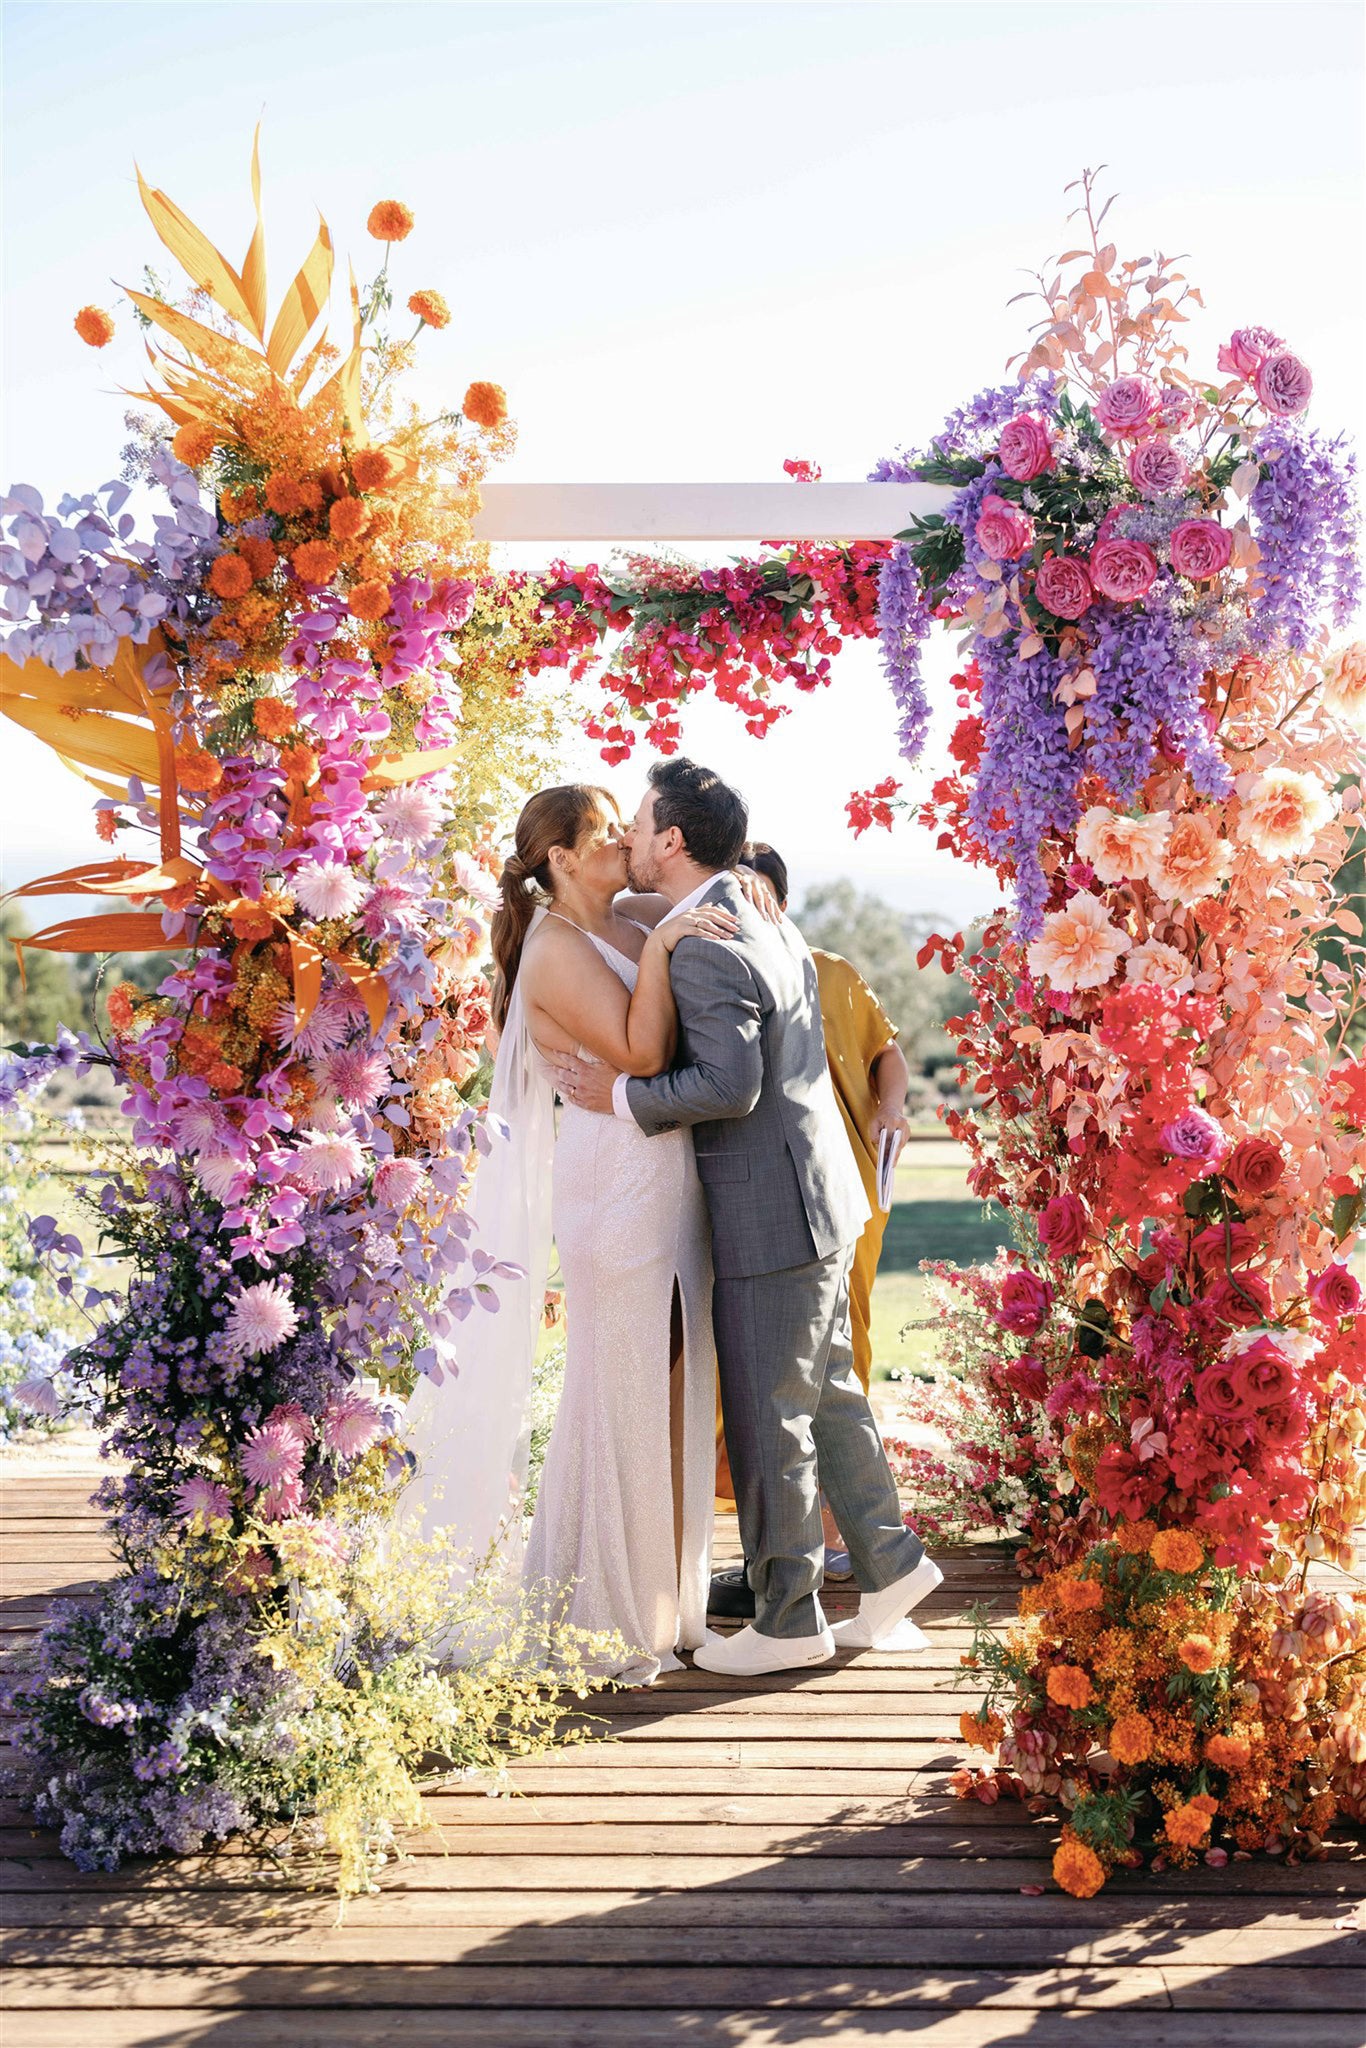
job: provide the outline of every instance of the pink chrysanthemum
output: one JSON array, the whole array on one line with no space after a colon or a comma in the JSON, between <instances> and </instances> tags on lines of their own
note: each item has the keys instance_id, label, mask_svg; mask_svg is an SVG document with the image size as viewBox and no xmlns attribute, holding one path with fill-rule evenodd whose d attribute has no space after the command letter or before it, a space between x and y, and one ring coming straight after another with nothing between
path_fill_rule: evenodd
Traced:
<instances>
[{"instance_id":1,"label":"pink chrysanthemum","mask_svg":"<svg viewBox=\"0 0 1366 2048\"><path fill-rule=\"evenodd\" d=\"M315 1192L328 1192L349 1187L361 1177L364 1165L362 1148L356 1137L348 1132L311 1133L294 1154L291 1164L291 1176L298 1185Z\"/></svg>"},{"instance_id":2,"label":"pink chrysanthemum","mask_svg":"<svg viewBox=\"0 0 1366 2048\"><path fill-rule=\"evenodd\" d=\"M298 1479L284 1480L277 1486L265 1488L258 1496L255 1505L257 1512L262 1519L272 1521L284 1519L297 1514L302 1503L302 1486Z\"/></svg>"},{"instance_id":3,"label":"pink chrysanthemum","mask_svg":"<svg viewBox=\"0 0 1366 2048\"><path fill-rule=\"evenodd\" d=\"M291 872L287 886L300 907L311 917L322 920L352 917L365 895L365 885L348 866L339 862L327 863L309 860Z\"/></svg>"},{"instance_id":4,"label":"pink chrysanthemum","mask_svg":"<svg viewBox=\"0 0 1366 2048\"><path fill-rule=\"evenodd\" d=\"M343 1102L353 1107L371 1108L376 1104L389 1084L390 1076L388 1064L380 1054L369 1050L362 1044L352 1044L325 1054L318 1063L316 1071L319 1082Z\"/></svg>"},{"instance_id":5,"label":"pink chrysanthemum","mask_svg":"<svg viewBox=\"0 0 1366 2048\"><path fill-rule=\"evenodd\" d=\"M419 844L432 838L441 822L442 806L438 795L428 787L409 785L393 790L378 806L376 818L387 834L403 844Z\"/></svg>"},{"instance_id":6,"label":"pink chrysanthemum","mask_svg":"<svg viewBox=\"0 0 1366 2048\"><path fill-rule=\"evenodd\" d=\"M289 1423L277 1422L258 1426L243 1442L240 1453L240 1463L243 1474L250 1483L266 1492L277 1491L297 1483L301 1474L305 1448L303 1440Z\"/></svg>"},{"instance_id":7,"label":"pink chrysanthemum","mask_svg":"<svg viewBox=\"0 0 1366 2048\"><path fill-rule=\"evenodd\" d=\"M255 1356L274 1350L298 1330L298 1315L286 1285L277 1281L256 1283L242 1290L233 1303L227 1326L227 1335L235 1350L247 1356Z\"/></svg>"},{"instance_id":8,"label":"pink chrysanthemum","mask_svg":"<svg viewBox=\"0 0 1366 2048\"><path fill-rule=\"evenodd\" d=\"M187 1520L201 1514L206 1520L231 1519L233 1500L225 1487L203 1475L196 1475L180 1483L176 1491L175 1500L176 1513Z\"/></svg>"},{"instance_id":9,"label":"pink chrysanthemum","mask_svg":"<svg viewBox=\"0 0 1366 2048\"><path fill-rule=\"evenodd\" d=\"M247 1171L242 1162L228 1154L208 1154L198 1158L194 1166L201 1184L212 1198L224 1204L235 1199L242 1192L248 1178Z\"/></svg>"},{"instance_id":10,"label":"pink chrysanthemum","mask_svg":"<svg viewBox=\"0 0 1366 2048\"><path fill-rule=\"evenodd\" d=\"M357 1393L348 1393L334 1397L325 1408L320 1424L320 1433L324 1446L344 1462L352 1460L368 1449L380 1433L381 1425L380 1411L368 1397Z\"/></svg>"},{"instance_id":11,"label":"pink chrysanthemum","mask_svg":"<svg viewBox=\"0 0 1366 2048\"><path fill-rule=\"evenodd\" d=\"M292 1429L305 1445L311 1440L315 1432L315 1421L297 1401L277 1404L265 1418L266 1426L281 1425Z\"/></svg>"},{"instance_id":12,"label":"pink chrysanthemum","mask_svg":"<svg viewBox=\"0 0 1366 2048\"><path fill-rule=\"evenodd\" d=\"M387 879L376 883L367 897L359 919L360 929L376 941L388 935L394 930L404 931L413 928L418 913L419 897L412 888L395 879Z\"/></svg>"},{"instance_id":13,"label":"pink chrysanthemum","mask_svg":"<svg viewBox=\"0 0 1366 2048\"><path fill-rule=\"evenodd\" d=\"M398 1211L404 1210L414 1201L425 1184L427 1177L424 1168L416 1161L402 1156L383 1160L376 1169L374 1180L374 1193L376 1201L383 1206Z\"/></svg>"},{"instance_id":14,"label":"pink chrysanthemum","mask_svg":"<svg viewBox=\"0 0 1366 2048\"><path fill-rule=\"evenodd\" d=\"M295 1032L295 1007L292 1001L280 1005L269 1026L269 1035L278 1045L289 1045L294 1053L309 1057L318 1057L342 1045L350 1031L353 1022L350 1006L343 997L333 994L323 997L300 1033Z\"/></svg>"}]
</instances>

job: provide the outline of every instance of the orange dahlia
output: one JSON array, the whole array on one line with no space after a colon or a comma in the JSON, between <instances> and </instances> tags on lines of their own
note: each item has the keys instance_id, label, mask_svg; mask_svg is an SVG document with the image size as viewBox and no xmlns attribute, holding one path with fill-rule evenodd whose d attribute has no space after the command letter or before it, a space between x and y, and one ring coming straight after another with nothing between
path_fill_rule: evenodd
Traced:
<instances>
[{"instance_id":1,"label":"orange dahlia","mask_svg":"<svg viewBox=\"0 0 1366 2048\"><path fill-rule=\"evenodd\" d=\"M1207 1673L1212 1670L1218 1660L1215 1645L1209 1636L1202 1633L1194 1632L1185 1637L1178 1646L1177 1653L1181 1661L1191 1673L1199 1675Z\"/></svg>"},{"instance_id":2,"label":"orange dahlia","mask_svg":"<svg viewBox=\"0 0 1366 2048\"><path fill-rule=\"evenodd\" d=\"M414 215L407 206L396 200L383 200L373 205L367 220L368 232L376 239L390 243L400 242L406 238L414 226Z\"/></svg>"},{"instance_id":3,"label":"orange dahlia","mask_svg":"<svg viewBox=\"0 0 1366 2048\"><path fill-rule=\"evenodd\" d=\"M1049 1668L1046 1687L1048 1696L1054 1703L1074 1709L1086 1708L1094 1698L1094 1688L1086 1671L1078 1666L1060 1664Z\"/></svg>"},{"instance_id":4,"label":"orange dahlia","mask_svg":"<svg viewBox=\"0 0 1366 2048\"><path fill-rule=\"evenodd\" d=\"M358 490L365 492L382 489L391 481L394 471L393 459L381 448L368 448L356 452L351 461L352 476Z\"/></svg>"},{"instance_id":5,"label":"orange dahlia","mask_svg":"<svg viewBox=\"0 0 1366 2048\"><path fill-rule=\"evenodd\" d=\"M1252 1748L1250 1741L1245 1736L1215 1733L1207 1739L1205 1747L1205 1758L1217 1768L1232 1772L1245 1769L1251 1760Z\"/></svg>"},{"instance_id":6,"label":"orange dahlia","mask_svg":"<svg viewBox=\"0 0 1366 2048\"><path fill-rule=\"evenodd\" d=\"M248 562L238 553L227 551L216 557L211 567L208 579L211 590L222 599L230 600L244 596L251 588L254 578Z\"/></svg>"},{"instance_id":7,"label":"orange dahlia","mask_svg":"<svg viewBox=\"0 0 1366 2048\"><path fill-rule=\"evenodd\" d=\"M354 586L349 594L348 607L353 616L367 621L377 621L385 617L390 608L391 598L388 584L378 580L367 580Z\"/></svg>"},{"instance_id":8,"label":"orange dahlia","mask_svg":"<svg viewBox=\"0 0 1366 2048\"><path fill-rule=\"evenodd\" d=\"M321 585L330 582L339 567L339 555L329 543L319 540L311 540L301 544L293 550L290 559L300 579L308 584Z\"/></svg>"},{"instance_id":9,"label":"orange dahlia","mask_svg":"<svg viewBox=\"0 0 1366 2048\"><path fill-rule=\"evenodd\" d=\"M502 423L507 417L506 394L502 387L491 382L475 381L469 385L462 403L462 413L472 424L490 430Z\"/></svg>"},{"instance_id":10,"label":"orange dahlia","mask_svg":"<svg viewBox=\"0 0 1366 2048\"><path fill-rule=\"evenodd\" d=\"M267 739L280 740L295 728L297 717L294 708L276 697L267 697L258 698L253 707L253 721L257 732Z\"/></svg>"},{"instance_id":11,"label":"orange dahlia","mask_svg":"<svg viewBox=\"0 0 1366 2048\"><path fill-rule=\"evenodd\" d=\"M111 315L106 311L91 304L79 309L73 323L79 338L92 348L103 348L112 341L115 331L115 324Z\"/></svg>"},{"instance_id":12,"label":"orange dahlia","mask_svg":"<svg viewBox=\"0 0 1366 2048\"><path fill-rule=\"evenodd\" d=\"M1165 1529L1158 1532L1149 1545L1151 1558L1158 1569L1180 1575L1188 1575L1198 1570L1204 1563L1205 1551L1198 1538L1189 1531L1178 1529Z\"/></svg>"},{"instance_id":13,"label":"orange dahlia","mask_svg":"<svg viewBox=\"0 0 1366 2048\"><path fill-rule=\"evenodd\" d=\"M368 510L358 497L340 496L329 508L329 529L333 540L341 544L346 544L359 538L367 523Z\"/></svg>"},{"instance_id":14,"label":"orange dahlia","mask_svg":"<svg viewBox=\"0 0 1366 2048\"><path fill-rule=\"evenodd\" d=\"M207 461L214 451L217 439L215 429L208 422L198 420L185 423L177 429L171 444L172 452L179 461L192 468L197 468Z\"/></svg>"},{"instance_id":15,"label":"orange dahlia","mask_svg":"<svg viewBox=\"0 0 1366 2048\"><path fill-rule=\"evenodd\" d=\"M1119 1716L1112 1725L1106 1747L1117 1762L1127 1766L1139 1765L1151 1755L1155 1744L1155 1732L1152 1722L1142 1712L1132 1711Z\"/></svg>"},{"instance_id":16,"label":"orange dahlia","mask_svg":"<svg viewBox=\"0 0 1366 2048\"><path fill-rule=\"evenodd\" d=\"M1052 1868L1054 1878L1061 1888L1076 1898L1088 1898L1095 1895L1103 1886L1106 1880L1105 1869L1096 1853L1086 1844L1066 1832L1054 1856Z\"/></svg>"},{"instance_id":17,"label":"orange dahlia","mask_svg":"<svg viewBox=\"0 0 1366 2048\"><path fill-rule=\"evenodd\" d=\"M238 551L249 566L255 581L262 581L271 574L278 560L277 550L269 540L260 536L245 536L239 543Z\"/></svg>"},{"instance_id":18,"label":"orange dahlia","mask_svg":"<svg viewBox=\"0 0 1366 2048\"><path fill-rule=\"evenodd\" d=\"M426 325L438 330L448 326L451 317L447 303L439 293L429 290L420 290L413 293L408 300L408 310Z\"/></svg>"}]
</instances>

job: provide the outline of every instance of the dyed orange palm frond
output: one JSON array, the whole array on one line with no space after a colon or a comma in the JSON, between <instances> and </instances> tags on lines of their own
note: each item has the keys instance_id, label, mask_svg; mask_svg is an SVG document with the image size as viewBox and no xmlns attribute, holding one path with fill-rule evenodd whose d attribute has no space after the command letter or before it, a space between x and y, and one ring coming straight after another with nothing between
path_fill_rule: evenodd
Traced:
<instances>
[{"instance_id":1,"label":"dyed orange palm frond","mask_svg":"<svg viewBox=\"0 0 1366 2048\"><path fill-rule=\"evenodd\" d=\"M60 921L31 936L11 937L22 987L26 987L25 952L31 950L76 954L95 952L141 952L183 950L189 942L184 936L169 939L164 936L159 913L114 912Z\"/></svg>"}]
</instances>

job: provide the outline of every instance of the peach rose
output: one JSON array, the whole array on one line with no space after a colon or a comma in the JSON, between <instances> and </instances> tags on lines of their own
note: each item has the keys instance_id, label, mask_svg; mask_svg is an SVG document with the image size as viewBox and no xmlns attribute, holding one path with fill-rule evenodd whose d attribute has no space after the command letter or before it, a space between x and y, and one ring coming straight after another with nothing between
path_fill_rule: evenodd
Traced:
<instances>
[{"instance_id":1,"label":"peach rose","mask_svg":"<svg viewBox=\"0 0 1366 2048\"><path fill-rule=\"evenodd\" d=\"M1337 651L1326 664L1324 672L1324 703L1330 711L1366 726L1366 642L1356 642Z\"/></svg>"},{"instance_id":2,"label":"peach rose","mask_svg":"<svg viewBox=\"0 0 1366 2048\"><path fill-rule=\"evenodd\" d=\"M1136 819L1119 814L1104 806L1093 806L1084 813L1075 838L1079 857L1089 863L1100 881L1109 884L1148 879L1164 853L1170 825L1170 813L1161 810Z\"/></svg>"},{"instance_id":3,"label":"peach rose","mask_svg":"<svg viewBox=\"0 0 1366 2048\"><path fill-rule=\"evenodd\" d=\"M1190 904L1212 893L1227 873L1232 859L1228 844L1220 838L1214 819L1207 812L1192 812L1179 816L1172 825L1160 859L1155 863L1149 878L1154 890L1167 901Z\"/></svg>"},{"instance_id":4,"label":"peach rose","mask_svg":"<svg viewBox=\"0 0 1366 2048\"><path fill-rule=\"evenodd\" d=\"M1241 806L1235 835L1254 849L1265 860L1278 863L1308 854L1320 829L1333 814L1328 792L1316 777L1285 767L1276 767L1259 774L1239 777L1237 785Z\"/></svg>"},{"instance_id":5,"label":"peach rose","mask_svg":"<svg viewBox=\"0 0 1366 2048\"><path fill-rule=\"evenodd\" d=\"M1044 916L1042 935L1027 946L1029 972L1056 990L1068 991L1101 986L1111 980L1121 956L1131 947L1132 939L1111 922L1098 896L1083 892L1073 896L1064 908Z\"/></svg>"}]
</instances>

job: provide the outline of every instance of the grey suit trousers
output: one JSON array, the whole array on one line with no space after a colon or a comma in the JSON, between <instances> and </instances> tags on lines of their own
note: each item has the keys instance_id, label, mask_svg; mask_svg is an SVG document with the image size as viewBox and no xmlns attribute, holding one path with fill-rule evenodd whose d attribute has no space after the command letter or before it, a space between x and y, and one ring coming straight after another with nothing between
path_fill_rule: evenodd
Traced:
<instances>
[{"instance_id":1,"label":"grey suit trousers","mask_svg":"<svg viewBox=\"0 0 1366 2048\"><path fill-rule=\"evenodd\" d=\"M818 1489L824 1490L847 1543L856 1580L863 1590L878 1590L913 1570L924 1555L922 1544L903 1524L899 1500L869 1401L854 1372L848 1301L851 1246L799 1267L714 1282L713 1309L723 1413L741 1533L756 1601L755 1630L764 1635L790 1638L816 1634L824 1624L818 1597L825 1555Z\"/></svg>"}]
</instances>

